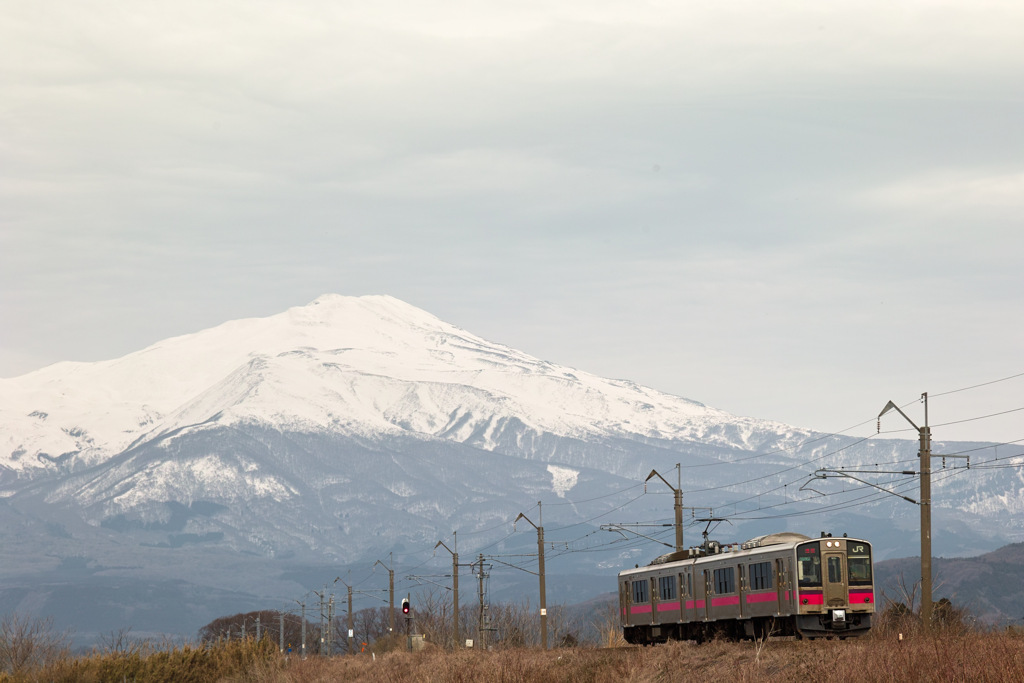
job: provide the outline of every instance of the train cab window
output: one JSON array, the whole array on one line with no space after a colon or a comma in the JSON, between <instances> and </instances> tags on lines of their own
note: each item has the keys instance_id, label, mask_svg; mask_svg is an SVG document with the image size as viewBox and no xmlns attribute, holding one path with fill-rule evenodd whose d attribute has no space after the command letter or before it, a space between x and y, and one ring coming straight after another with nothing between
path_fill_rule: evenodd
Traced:
<instances>
[{"instance_id":1,"label":"train cab window","mask_svg":"<svg viewBox=\"0 0 1024 683\"><path fill-rule=\"evenodd\" d=\"M648 603L648 582L645 578L640 580L636 580L632 582L632 591L633 603Z\"/></svg>"},{"instance_id":2,"label":"train cab window","mask_svg":"<svg viewBox=\"0 0 1024 683\"><path fill-rule=\"evenodd\" d=\"M827 559L828 581L831 583L840 583L843 581L842 560L841 556L829 556Z\"/></svg>"},{"instance_id":3,"label":"train cab window","mask_svg":"<svg viewBox=\"0 0 1024 683\"><path fill-rule=\"evenodd\" d=\"M797 546L797 558L798 582L800 587L820 587L822 583L821 565L818 544Z\"/></svg>"},{"instance_id":4,"label":"train cab window","mask_svg":"<svg viewBox=\"0 0 1024 683\"><path fill-rule=\"evenodd\" d=\"M849 584L861 586L872 584L872 575L870 546L865 543L856 543L852 542L848 544L847 553L847 560Z\"/></svg>"},{"instance_id":5,"label":"train cab window","mask_svg":"<svg viewBox=\"0 0 1024 683\"><path fill-rule=\"evenodd\" d=\"M735 592L735 572L733 566L728 568L718 569L714 570L714 588L715 594L725 594Z\"/></svg>"},{"instance_id":6,"label":"train cab window","mask_svg":"<svg viewBox=\"0 0 1024 683\"><path fill-rule=\"evenodd\" d=\"M749 584L752 590L764 590L773 588L772 564L768 562L763 562L749 565Z\"/></svg>"},{"instance_id":7,"label":"train cab window","mask_svg":"<svg viewBox=\"0 0 1024 683\"><path fill-rule=\"evenodd\" d=\"M676 581L675 576L664 576L659 578L659 599L663 601L670 600L675 600L677 596L676 591Z\"/></svg>"}]
</instances>

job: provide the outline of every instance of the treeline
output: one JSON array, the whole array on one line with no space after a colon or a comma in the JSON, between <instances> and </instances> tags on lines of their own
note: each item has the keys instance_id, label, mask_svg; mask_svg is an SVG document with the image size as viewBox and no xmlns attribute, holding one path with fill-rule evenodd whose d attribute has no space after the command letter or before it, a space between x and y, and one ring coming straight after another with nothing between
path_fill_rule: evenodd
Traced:
<instances>
[{"instance_id":1,"label":"treeline","mask_svg":"<svg viewBox=\"0 0 1024 683\"><path fill-rule=\"evenodd\" d=\"M540 647L541 629L539 610L528 602L489 604L482 613L478 605L460 605L457 644L451 599L443 593L429 592L414 596L409 620L402 614L399 606L395 606L393 631L391 611L388 606L368 608L335 617L329 622L307 612L305 627L305 650L303 650L303 624L300 614L270 610L241 613L216 619L201 628L197 635L200 642L209 643L256 636L279 645L286 654L333 655L366 652L380 653L408 647L408 636L422 637L422 641L447 649L467 646L469 640L474 648L497 649L515 647ZM557 606L547 608L548 647L616 645L622 641L616 608L612 603L599 603L588 608Z\"/></svg>"}]
</instances>

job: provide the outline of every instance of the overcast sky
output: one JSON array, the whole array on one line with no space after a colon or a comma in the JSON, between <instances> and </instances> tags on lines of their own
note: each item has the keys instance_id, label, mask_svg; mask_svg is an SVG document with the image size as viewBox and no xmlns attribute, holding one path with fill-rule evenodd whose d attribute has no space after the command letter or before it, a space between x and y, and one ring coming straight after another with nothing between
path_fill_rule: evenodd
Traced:
<instances>
[{"instance_id":1,"label":"overcast sky","mask_svg":"<svg viewBox=\"0 0 1024 683\"><path fill-rule=\"evenodd\" d=\"M326 293L393 295L468 330L550 361L610 377L625 378L736 413L834 432L873 418L888 400L907 401L1024 373L1024 4L1017 2L458 2L50 1L0 1L0 377L15 377L60 360L101 361L235 318L272 315ZM931 400L935 439L1024 440L1024 410L978 421L975 417L1024 407L1024 376ZM910 405L908 415L923 422L922 407Z\"/></svg>"}]
</instances>

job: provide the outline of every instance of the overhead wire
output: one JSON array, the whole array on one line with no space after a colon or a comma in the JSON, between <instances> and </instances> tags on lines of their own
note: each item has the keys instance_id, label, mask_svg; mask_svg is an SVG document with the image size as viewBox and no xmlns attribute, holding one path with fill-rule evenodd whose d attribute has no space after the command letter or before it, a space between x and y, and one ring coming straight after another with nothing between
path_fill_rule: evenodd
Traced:
<instances>
[{"instance_id":1,"label":"overhead wire","mask_svg":"<svg viewBox=\"0 0 1024 683\"><path fill-rule=\"evenodd\" d=\"M930 399L931 398L939 397L970 390L998 383L1017 378L1024 377L1024 372L997 379L961 388L938 393L929 394Z\"/></svg>"},{"instance_id":2,"label":"overhead wire","mask_svg":"<svg viewBox=\"0 0 1024 683\"><path fill-rule=\"evenodd\" d=\"M770 519L801 516L845 509L884 499L888 495L895 495L916 483L919 474L902 481L889 481L879 486L882 490L869 492L856 498L808 510L788 512L780 515L750 516L754 512L807 502L818 498L854 493L866 487L862 485L838 492L830 492L758 507L753 510L722 517L737 520ZM686 493L702 493L732 488L789 472L840 454L879 435L911 431L909 428L882 432L858 439L852 443L789 467L762 476L712 487L692 490ZM815 437L788 447L754 454L741 458L689 465L680 465L681 470L736 464L781 453L794 453L808 445L830 439L874 421L873 418L840 431ZM598 533L596 529L574 539L563 541L548 541L566 545L563 549L552 549L551 558L579 552L601 552L624 543L642 544L656 542L640 536L635 539L623 537L593 546L578 548L568 547ZM646 494L642 494L580 522L548 529L552 532L562 531L587 524L622 509ZM636 484L617 491L577 501L548 502L549 507L574 506L605 499L626 493L642 485ZM973 465L970 469L994 469L1004 467L1022 467L1024 463L995 464L1007 460L1022 457L1023 453L987 460ZM1024 376L1024 372L999 379L948 391L930 394L930 399L982 387ZM800 477L791 481L725 505L734 507L788 487L805 478ZM986 415L933 425L944 426L989 418L1021 411L1023 407ZM932 475L940 481L962 474L968 468L952 468ZM514 531L479 550L485 550L510 538ZM488 532L502 526L497 525L465 534L472 535ZM650 534L654 538L670 535L670 528ZM902 459L872 465L902 464L914 460ZM527 564L531 567L537 560L535 553ZM916 399L900 407L907 407L921 399ZM991 448L987 445L966 452ZM996 445L1009 445L1022 440L1018 440ZM428 558L421 566L434 558Z\"/></svg>"}]
</instances>

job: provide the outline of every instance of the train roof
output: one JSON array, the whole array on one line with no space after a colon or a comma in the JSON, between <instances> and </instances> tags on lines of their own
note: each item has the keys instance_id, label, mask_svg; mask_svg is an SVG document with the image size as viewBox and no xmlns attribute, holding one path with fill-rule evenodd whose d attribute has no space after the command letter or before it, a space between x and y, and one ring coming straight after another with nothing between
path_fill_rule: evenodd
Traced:
<instances>
[{"instance_id":1,"label":"train roof","mask_svg":"<svg viewBox=\"0 0 1024 683\"><path fill-rule=\"evenodd\" d=\"M817 539L793 532L780 532L756 537L744 543L719 546L720 550L710 554L701 553L699 548L673 552L660 556L647 565L623 570L618 575L626 575L658 569L662 565L702 564L726 558L755 556L763 552L794 549L797 544ZM861 539L842 537L848 541L854 540L866 542ZM697 550L697 554L690 553ZM717 542L712 541L716 546Z\"/></svg>"}]
</instances>

